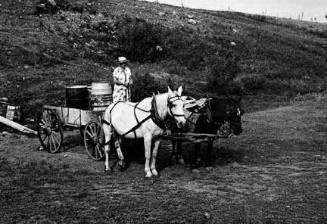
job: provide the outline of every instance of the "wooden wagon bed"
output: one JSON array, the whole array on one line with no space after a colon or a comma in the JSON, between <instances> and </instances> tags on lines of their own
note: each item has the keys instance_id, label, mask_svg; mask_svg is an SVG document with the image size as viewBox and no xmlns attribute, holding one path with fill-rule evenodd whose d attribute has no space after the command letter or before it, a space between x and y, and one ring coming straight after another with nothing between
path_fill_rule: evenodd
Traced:
<instances>
[{"instance_id":1,"label":"wooden wagon bed","mask_svg":"<svg viewBox=\"0 0 327 224\"><path fill-rule=\"evenodd\" d=\"M86 110L61 106L56 106L44 105L42 113L38 116L37 123L37 130L40 142L43 148L51 153L55 153L59 151L63 143L63 137L64 127L76 128L80 130L84 143L85 148L87 153L92 159L97 160L101 160L104 156L104 152L103 147L104 137L102 129L101 120L102 115L103 111Z\"/></svg>"}]
</instances>

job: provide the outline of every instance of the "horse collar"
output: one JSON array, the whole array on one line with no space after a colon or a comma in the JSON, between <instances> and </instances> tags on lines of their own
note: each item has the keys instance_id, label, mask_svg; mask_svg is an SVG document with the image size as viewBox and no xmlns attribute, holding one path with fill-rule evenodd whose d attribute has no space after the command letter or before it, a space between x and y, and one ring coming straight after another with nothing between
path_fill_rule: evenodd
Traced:
<instances>
[{"instance_id":1,"label":"horse collar","mask_svg":"<svg viewBox=\"0 0 327 224\"><path fill-rule=\"evenodd\" d=\"M154 94L153 97L153 98L151 102L151 108L150 112L151 114L151 118L156 125L162 129L166 129L166 125L164 120L160 117L158 112L156 102L156 98Z\"/></svg>"}]
</instances>

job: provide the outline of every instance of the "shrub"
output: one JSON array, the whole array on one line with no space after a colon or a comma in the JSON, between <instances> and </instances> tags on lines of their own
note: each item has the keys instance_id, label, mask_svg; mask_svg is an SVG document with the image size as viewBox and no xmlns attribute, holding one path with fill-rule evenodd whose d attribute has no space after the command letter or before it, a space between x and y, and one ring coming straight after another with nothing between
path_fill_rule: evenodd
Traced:
<instances>
[{"instance_id":1,"label":"shrub","mask_svg":"<svg viewBox=\"0 0 327 224\"><path fill-rule=\"evenodd\" d=\"M126 56L133 61L144 62L154 62L163 55L164 51L161 47L163 44L163 38L165 31L162 25L156 24L152 24L140 19L126 17L120 20L116 23L117 29L117 35L118 45L117 54Z\"/></svg>"},{"instance_id":2,"label":"shrub","mask_svg":"<svg viewBox=\"0 0 327 224\"><path fill-rule=\"evenodd\" d=\"M210 49L209 46L201 42L201 40L191 39L190 36L176 31L175 33L168 36L166 40L166 45L168 53L167 53L170 58L177 61L180 64L185 66L191 70L195 70L205 66L206 64L206 60L209 56L214 54L213 49Z\"/></svg>"},{"instance_id":3,"label":"shrub","mask_svg":"<svg viewBox=\"0 0 327 224\"><path fill-rule=\"evenodd\" d=\"M157 80L152 76L149 74L142 75L136 74L135 75L133 82L134 82L131 91L132 101L135 102L139 101L147 97L152 96L153 93L162 92L166 92L167 90L167 85L164 83Z\"/></svg>"},{"instance_id":4,"label":"shrub","mask_svg":"<svg viewBox=\"0 0 327 224\"><path fill-rule=\"evenodd\" d=\"M266 84L266 78L260 75L251 75L253 76L248 76L241 79L241 82L244 88L248 91L252 91L261 90L265 88Z\"/></svg>"},{"instance_id":5,"label":"shrub","mask_svg":"<svg viewBox=\"0 0 327 224\"><path fill-rule=\"evenodd\" d=\"M116 56L123 55L127 56L130 60L142 63L147 62L155 62L163 59L177 61L178 66L182 66L192 70L196 70L200 68L204 68L206 66L207 62L217 50L205 40L196 34L194 31L187 28L182 28L170 29L158 24L153 24L137 18L124 17L115 23L118 43L118 48L115 52Z\"/></svg>"},{"instance_id":6,"label":"shrub","mask_svg":"<svg viewBox=\"0 0 327 224\"><path fill-rule=\"evenodd\" d=\"M208 83L207 86L207 90L216 93L220 95L233 94L239 94L242 92L240 87L234 80L239 72L240 72L240 68L238 63L239 59L234 55L232 51L227 51L221 55L224 56L214 58L210 69L209 70L209 74L207 79Z\"/></svg>"}]
</instances>

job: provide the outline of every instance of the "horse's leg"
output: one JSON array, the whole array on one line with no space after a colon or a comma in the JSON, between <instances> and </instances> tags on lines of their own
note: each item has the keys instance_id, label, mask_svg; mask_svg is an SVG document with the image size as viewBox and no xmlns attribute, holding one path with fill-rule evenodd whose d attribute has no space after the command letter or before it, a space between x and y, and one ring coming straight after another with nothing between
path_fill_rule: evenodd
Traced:
<instances>
[{"instance_id":1,"label":"horse's leg","mask_svg":"<svg viewBox=\"0 0 327 224\"><path fill-rule=\"evenodd\" d=\"M122 140L123 139L119 138L115 141L115 147L117 152L118 158L119 156L119 161L118 163L120 171L124 171L126 167L124 160L124 158L121 148L121 144Z\"/></svg>"},{"instance_id":2,"label":"horse's leg","mask_svg":"<svg viewBox=\"0 0 327 224\"><path fill-rule=\"evenodd\" d=\"M213 146L213 141L210 139L207 144L206 160L206 165L209 166L210 166L212 162L211 158Z\"/></svg>"},{"instance_id":3,"label":"horse's leg","mask_svg":"<svg viewBox=\"0 0 327 224\"><path fill-rule=\"evenodd\" d=\"M103 125L103 129L105 137L105 171L111 172L111 168L109 164L109 158L110 146L110 142L112 135L112 129L110 125L104 124Z\"/></svg>"},{"instance_id":4,"label":"horse's leg","mask_svg":"<svg viewBox=\"0 0 327 224\"><path fill-rule=\"evenodd\" d=\"M195 148L194 152L193 165L195 167L199 167L201 160L199 156L199 151L201 147L201 144L199 143L195 143L194 150Z\"/></svg>"},{"instance_id":5,"label":"horse's leg","mask_svg":"<svg viewBox=\"0 0 327 224\"><path fill-rule=\"evenodd\" d=\"M158 149L160 144L160 140L158 139L154 141L154 145L152 155L151 170L152 174L155 176L159 175L158 174L157 170L156 169L156 158L158 153Z\"/></svg>"},{"instance_id":6,"label":"horse's leg","mask_svg":"<svg viewBox=\"0 0 327 224\"><path fill-rule=\"evenodd\" d=\"M182 165L186 164L185 163L182 153L182 141L177 141L177 155L176 159L177 163L178 163Z\"/></svg>"},{"instance_id":7,"label":"horse's leg","mask_svg":"<svg viewBox=\"0 0 327 224\"><path fill-rule=\"evenodd\" d=\"M176 153L176 141L174 140L172 140L172 153L170 159L169 164L172 165L172 162Z\"/></svg>"},{"instance_id":8,"label":"horse's leg","mask_svg":"<svg viewBox=\"0 0 327 224\"><path fill-rule=\"evenodd\" d=\"M148 134L144 136L144 140L145 156L145 170L144 170L146 174L145 178L150 178L152 175L150 168L150 162L151 150L151 146L152 138L151 134Z\"/></svg>"}]
</instances>

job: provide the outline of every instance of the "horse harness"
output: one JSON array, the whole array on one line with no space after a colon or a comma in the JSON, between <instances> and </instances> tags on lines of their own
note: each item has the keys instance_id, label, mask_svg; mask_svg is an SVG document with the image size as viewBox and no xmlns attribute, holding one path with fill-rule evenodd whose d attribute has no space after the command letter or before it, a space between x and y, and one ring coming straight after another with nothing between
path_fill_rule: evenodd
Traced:
<instances>
[{"instance_id":1,"label":"horse harness","mask_svg":"<svg viewBox=\"0 0 327 224\"><path fill-rule=\"evenodd\" d=\"M124 134L118 136L122 137L126 136L128 134L133 132L136 139L136 130L145 122L150 119L159 127L162 129L166 129L166 121L160 118L157 108L156 99L155 95L153 95L153 98L151 102L151 109L149 110L145 110L139 107L138 106L141 101L135 104L134 109L134 116L137 122L137 125L136 125ZM173 105L173 101L174 102L178 100L182 100L180 96L175 96L167 99L168 108L168 112L170 116L175 117L184 117L184 114L174 114L171 109ZM124 103L126 104L127 103L123 101L119 101L114 104L109 113L110 113L110 122L109 122L102 118L102 122L110 126L112 122L111 119L112 118L111 113L116 106L116 105L120 103ZM142 120L141 121L137 118L136 111L137 109L150 114ZM109 145L109 142L106 142L105 145Z\"/></svg>"},{"instance_id":2,"label":"horse harness","mask_svg":"<svg viewBox=\"0 0 327 224\"><path fill-rule=\"evenodd\" d=\"M195 126L196 126L196 123L189 119L193 114L197 114L202 115L206 113L200 111L204 110L202 109L207 107L207 111L208 109L209 113L211 113L211 108L210 103L211 99L208 98L203 106L194 110L188 110L191 112L189 116L184 118L186 119L186 121ZM208 124L212 119L210 114L210 119L209 117L207 120Z\"/></svg>"}]
</instances>

